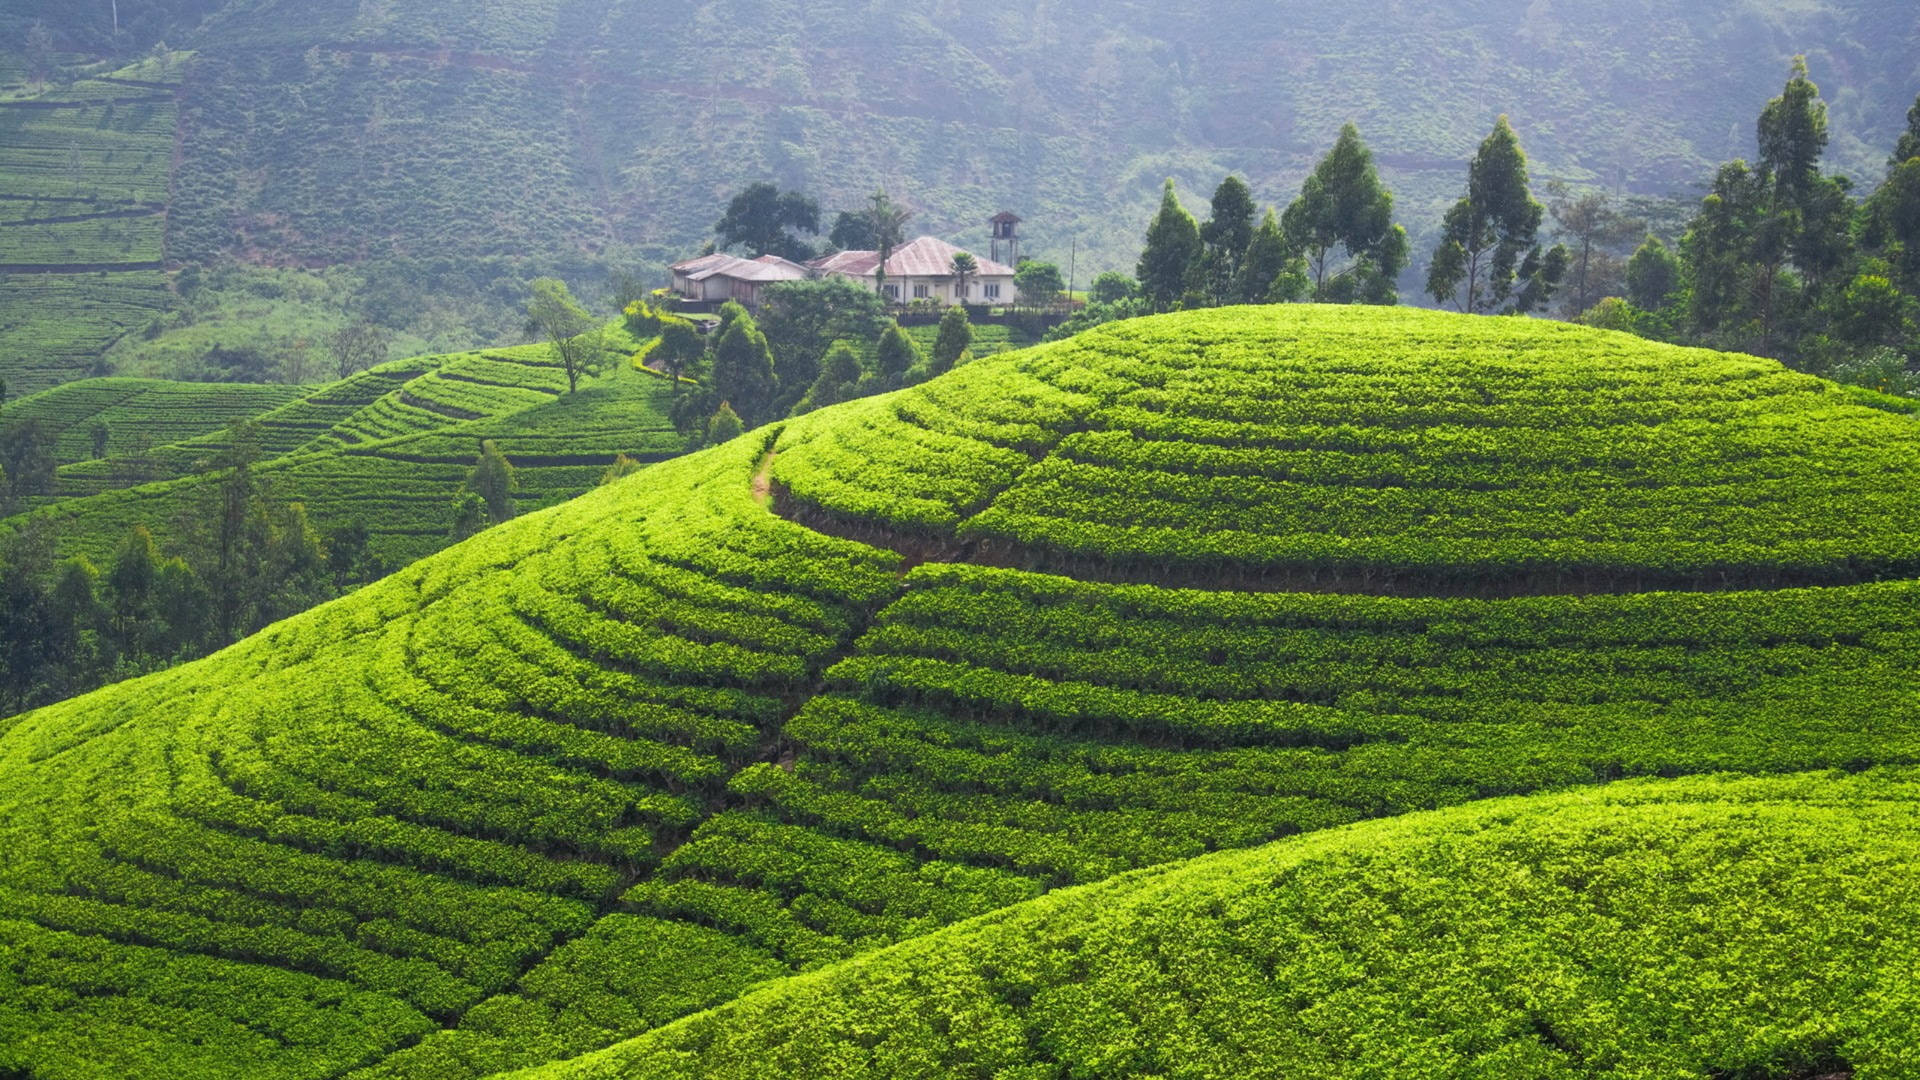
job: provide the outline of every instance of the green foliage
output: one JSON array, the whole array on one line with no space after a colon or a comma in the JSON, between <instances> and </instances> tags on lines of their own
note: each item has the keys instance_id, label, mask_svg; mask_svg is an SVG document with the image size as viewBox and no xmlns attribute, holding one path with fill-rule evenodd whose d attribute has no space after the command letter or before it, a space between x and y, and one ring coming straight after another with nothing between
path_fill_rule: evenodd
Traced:
<instances>
[{"instance_id":1,"label":"green foliage","mask_svg":"<svg viewBox=\"0 0 1920 1080\"><path fill-rule=\"evenodd\" d=\"M1187 291L1193 269L1203 251L1198 224L1180 203L1172 180L1166 180L1160 209L1147 230L1145 245L1136 272L1143 295L1155 311L1171 310Z\"/></svg>"},{"instance_id":2,"label":"green foliage","mask_svg":"<svg viewBox=\"0 0 1920 1080\"><path fill-rule=\"evenodd\" d=\"M606 364L606 348L600 322L575 301L565 283L555 278L541 278L532 283L532 294L527 307L529 320L547 340L555 360L566 374L569 392L577 391L579 379L600 373Z\"/></svg>"},{"instance_id":3,"label":"green foliage","mask_svg":"<svg viewBox=\"0 0 1920 1080\"><path fill-rule=\"evenodd\" d=\"M487 518L491 523L498 524L513 517L513 494L519 488L515 468L500 451L494 440L489 439L481 441L481 453L466 481L467 489L482 498Z\"/></svg>"},{"instance_id":4,"label":"green foliage","mask_svg":"<svg viewBox=\"0 0 1920 1080\"><path fill-rule=\"evenodd\" d=\"M1908 110L1906 130L1901 133L1892 156L1889 161L1889 171L1894 170L1920 155L1920 96L1916 96L1915 104Z\"/></svg>"},{"instance_id":5,"label":"green foliage","mask_svg":"<svg viewBox=\"0 0 1920 1080\"><path fill-rule=\"evenodd\" d=\"M1564 274L1568 257L1563 248L1544 255L1535 240L1546 210L1530 194L1527 159L1506 116L1502 115L1470 164L1466 195L1446 213L1443 236L1428 268L1427 291L1438 303L1455 303L1462 312L1473 313L1509 311L1523 314L1546 305Z\"/></svg>"},{"instance_id":6,"label":"green foliage","mask_svg":"<svg viewBox=\"0 0 1920 1080\"><path fill-rule=\"evenodd\" d=\"M1071 1061L1091 1075L1165 1072L1183 1060L1222 1072L1373 1075L1402 1061L1428 1075L1584 1075L1580 1061L1622 1061L1648 1073L1800 1068L1839 1050L1860 1066L1905 1009L1875 988L1903 970L1909 798L1880 776L1638 784L1378 822L1182 867L1182 860L1395 815L1631 777L1863 768L1910 760L1920 721L1911 554L1913 420L1776 365L1527 320L1296 306L1137 319L1042 349L979 359L912 389L812 412L514 520L210 657L0 724L0 948L33 962L0 986L0 1039L9 1069L124 1075L469 1078L556 1061L660 1030L581 1067L698 1074L907 1073ZM1465 595L1362 596L1329 537L1435 568L1465 568ZM452 456L455 491L479 437L525 465L500 420L453 422L409 438ZM1289 590L1232 591L1272 537L1320 575ZM924 954L976 971L981 994L867 977ZM787 986L663 1029L677 1018L795 972L822 996L782 1005L793 1024L735 1018L792 993ZM279 434L232 434L227 480L295 475L295 465L237 464ZM30 598L1 608L8 645L54 641ZM1037 548L1003 529L1016 512L1075 576L1008 569ZM1789 562L1832 587L1732 592ZM274 547L289 567L312 555L311 532L287 514ZM1154 867L1116 882L938 932L1061 887ZM567 409L621 379L665 382L631 367L540 409ZM974 1040L1000 1009L1042 1035ZM1129 563L1069 547L1096 525ZM1702 985L1733 987L1726 1010L1688 1011ZM1212 1037L1256 1010L1271 1038ZM1642 572L1679 575L1693 590L1637 592ZM813 1036L809 1008L856 1017L872 1017ZM1482 1035L1467 1045L1439 1036L1464 1015ZM1302 987L1356 1008L1302 1008ZM905 952L828 965L917 937ZM1249 940L1270 952L1233 974Z\"/></svg>"},{"instance_id":7,"label":"green foliage","mask_svg":"<svg viewBox=\"0 0 1920 1080\"><path fill-rule=\"evenodd\" d=\"M1249 186L1237 176L1228 175L1216 188L1212 197L1210 217L1200 228L1201 252L1191 273L1213 307L1234 302L1242 291L1243 264L1253 239L1257 209Z\"/></svg>"},{"instance_id":8,"label":"green foliage","mask_svg":"<svg viewBox=\"0 0 1920 1080\"><path fill-rule=\"evenodd\" d=\"M1396 303L1395 282L1408 260L1406 231L1392 222L1393 197L1381 183L1370 152L1361 140L1357 129L1350 123L1343 127L1335 145L1304 183L1299 197L1288 208L1281 223L1292 251L1303 253L1312 271L1313 299L1321 301L1339 297L1370 303ZM1261 283L1269 294L1278 269L1268 274L1274 258L1265 252ZM1345 265L1332 261L1337 251L1344 253Z\"/></svg>"},{"instance_id":9,"label":"green foliage","mask_svg":"<svg viewBox=\"0 0 1920 1080\"><path fill-rule=\"evenodd\" d=\"M1630 259L1626 271L1628 298L1639 308L1650 311L1667 307L1682 282L1680 260L1659 237L1649 234Z\"/></svg>"},{"instance_id":10,"label":"green foliage","mask_svg":"<svg viewBox=\"0 0 1920 1080\"><path fill-rule=\"evenodd\" d=\"M1886 961L1912 951L1914 860L1920 841L1905 809L1914 792L1911 773L1893 771L1857 778L1828 775L1787 780L1667 782L1469 808L1404 822L1370 824L1066 892L851 963L793 980L593 1057L514 1074L518 1080L622 1080L635 1077L1142 1076L1523 1076L1565 1080L1623 1072L1675 1075L1900 1075L1908 1068L1913 990ZM1705 985L1723 989L1713 1009L1698 1005Z\"/></svg>"},{"instance_id":11,"label":"green foliage","mask_svg":"<svg viewBox=\"0 0 1920 1080\"><path fill-rule=\"evenodd\" d=\"M796 408L796 415L849 400L854 396L863 374L859 356L848 342L838 342L828 351L819 375Z\"/></svg>"},{"instance_id":12,"label":"green foliage","mask_svg":"<svg viewBox=\"0 0 1920 1080\"><path fill-rule=\"evenodd\" d=\"M708 443L716 445L731 441L745 432L745 426L741 419L728 402L723 402L710 419L706 428L706 439Z\"/></svg>"},{"instance_id":13,"label":"green foliage","mask_svg":"<svg viewBox=\"0 0 1920 1080\"><path fill-rule=\"evenodd\" d=\"M1015 274L1015 285L1019 301L1023 305L1042 307L1050 306L1058 302L1066 288L1066 282L1058 266L1052 263L1026 259Z\"/></svg>"},{"instance_id":14,"label":"green foliage","mask_svg":"<svg viewBox=\"0 0 1920 1080\"><path fill-rule=\"evenodd\" d=\"M738 419L753 427L772 419L777 389L774 364L768 342L750 317L743 315L732 322L713 347L713 389L722 401L730 404Z\"/></svg>"},{"instance_id":15,"label":"green foliage","mask_svg":"<svg viewBox=\"0 0 1920 1080\"><path fill-rule=\"evenodd\" d=\"M961 356L969 351L973 338L973 331L964 307L956 304L950 307L943 313L938 328L938 336L931 351L930 360L932 374L939 375L951 370Z\"/></svg>"},{"instance_id":16,"label":"green foliage","mask_svg":"<svg viewBox=\"0 0 1920 1080\"><path fill-rule=\"evenodd\" d=\"M749 185L733 198L724 214L714 228L720 249L743 247L748 257L772 254L795 261L806 261L816 253L798 234L817 234L819 230L819 206L813 199L798 191L781 192L773 183L757 182Z\"/></svg>"},{"instance_id":17,"label":"green foliage","mask_svg":"<svg viewBox=\"0 0 1920 1080\"><path fill-rule=\"evenodd\" d=\"M1090 288L1089 299L1090 303L1109 304L1131 299L1139 293L1139 285L1133 278L1119 271L1106 271L1096 277Z\"/></svg>"},{"instance_id":18,"label":"green foliage","mask_svg":"<svg viewBox=\"0 0 1920 1080\"><path fill-rule=\"evenodd\" d=\"M875 363L876 373L881 379L897 381L905 377L908 371L925 361L913 340L898 325L892 325L882 332L875 345Z\"/></svg>"}]
</instances>

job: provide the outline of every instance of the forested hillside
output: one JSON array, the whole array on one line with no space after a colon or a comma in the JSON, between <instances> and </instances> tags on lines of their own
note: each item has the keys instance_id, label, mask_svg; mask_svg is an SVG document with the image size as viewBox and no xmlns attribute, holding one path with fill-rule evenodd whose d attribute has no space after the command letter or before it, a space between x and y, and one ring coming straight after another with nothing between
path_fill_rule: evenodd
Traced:
<instances>
[{"instance_id":1,"label":"forested hillside","mask_svg":"<svg viewBox=\"0 0 1920 1080\"><path fill-rule=\"evenodd\" d=\"M1902 0L1830 0L1787 7L1734 0L1678 6L1642 0L1493 0L1364 8L1344 4L1009 2L900 8L832 0L776 7L719 0L665 10L633 0L484 0L452 10L439 0L272 2L237 0L203 21L205 3L130 5L116 37L105 7L28 2L9 6L0 39L20 49L35 19L45 19L65 64L142 52L160 39L196 50L178 72L178 141L164 221L164 256L171 265L233 258L250 265L356 267L344 296L325 300L331 318L368 314L448 348L463 318L443 307L450 296L469 298L464 317L499 331L478 309L510 305L514 283L551 269L595 287L610 269L648 272L698 247L729 194L757 178L816 193L829 209L851 207L881 185L918 213L914 227L977 243L990 213L1010 206L1027 218L1028 253L1065 260L1077 244L1080 280L1133 263L1140 228L1166 175L1198 193L1229 169L1245 173L1261 203L1283 202L1344 121L1355 121L1378 154L1416 242L1432 235L1469 152L1496 113L1510 113L1543 175L1637 192L1692 192L1721 160L1752 154L1752 111L1776 90L1788 57L1805 51L1834 108L1833 168L1875 177L1920 75L1920 24ZM8 343L4 364L19 369L28 345ZM10 299L0 323L23 321Z\"/></svg>"}]
</instances>

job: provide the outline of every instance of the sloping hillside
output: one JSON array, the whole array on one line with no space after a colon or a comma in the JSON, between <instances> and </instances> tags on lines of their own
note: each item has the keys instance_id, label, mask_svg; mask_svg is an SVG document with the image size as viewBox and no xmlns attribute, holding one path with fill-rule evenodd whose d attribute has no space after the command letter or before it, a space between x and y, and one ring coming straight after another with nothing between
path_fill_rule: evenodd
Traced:
<instances>
[{"instance_id":1,"label":"sloping hillside","mask_svg":"<svg viewBox=\"0 0 1920 1080\"><path fill-rule=\"evenodd\" d=\"M14 395L31 393L84 375L114 341L153 322L171 302L162 268L165 219L175 161L179 65L169 59L118 69L106 63L70 86L31 91L27 86L0 86L0 374Z\"/></svg>"},{"instance_id":2,"label":"sloping hillside","mask_svg":"<svg viewBox=\"0 0 1920 1080\"><path fill-rule=\"evenodd\" d=\"M402 565L446 545L454 501L486 440L492 440L517 468L519 510L547 507L592 488L620 454L646 463L679 453L685 444L665 419L670 387L661 376L624 365L566 395L566 377L541 344L393 362L309 393L257 416L260 481L277 501L302 503L323 530L355 523L367 527L372 551L389 565ZM164 541L185 540L182 525L211 504L221 479L214 467L232 447L230 433L225 430L126 457L93 460L59 469L57 493L32 513L0 521L0 528L23 528L32 520L50 528L62 555L80 554L104 564L135 525L144 525ZM79 391L63 389L42 397L62 399Z\"/></svg>"},{"instance_id":3,"label":"sloping hillside","mask_svg":"<svg viewBox=\"0 0 1920 1080\"><path fill-rule=\"evenodd\" d=\"M1627 783L1595 793L1534 797L1347 828L1066 892L768 989L592 1058L515 1075L528 1080L1038 1076L1428 1077L1748 1076L1893 1078L1914 1075L1916 990L1908 973L1920 950L1914 772L1904 770L1858 777L1824 774L1788 780Z\"/></svg>"},{"instance_id":4,"label":"sloping hillside","mask_svg":"<svg viewBox=\"0 0 1920 1080\"><path fill-rule=\"evenodd\" d=\"M62 466L111 457L123 457L185 442L273 410L305 394L308 388L275 384L217 384L109 377L72 382L7 404L0 412L0 425L36 423L56 439L54 458ZM104 454L96 455L95 437L104 428Z\"/></svg>"},{"instance_id":5,"label":"sloping hillside","mask_svg":"<svg viewBox=\"0 0 1920 1080\"><path fill-rule=\"evenodd\" d=\"M18 718L0 738L0 933L16 963L0 971L0 1065L37 1076L475 1077L587 1053L733 998L751 984L819 968L1077 883L1385 816L1629 777L1863 768L1920 761L1919 540L1899 527L1920 509L1920 426L1769 364L1572 328L1407 312L1272 308L1187 314L1112 326L1057 345L981 360L918 388L806 415L515 521L204 661ZM1337 877L1352 896L1298 940L1343 940L1373 958L1457 912L1470 924L1434 949L1480 960L1483 984L1339 976L1369 1023L1414 1039L1435 1024L1481 1042L1427 1046L1428 1058L1525 1050L1569 1076L1651 1061L1678 1076L1840 1050L1875 1068L1859 1040L1888 1031L1865 956L1911 948L1900 830L1871 858L1850 841L1908 797L1892 779L1836 784L1826 815L1785 805L1802 786L1634 788L1660 815L1620 812L1608 798L1422 819L1117 886L1111 925L1079 919L1088 900L1067 898L967 930L985 964L1032 924L1042 943L1083 931L1095 956L1151 955L1160 880L1206 911L1270 918ZM1683 911L1634 926L1664 956L1724 945L1728 956L1671 970L1778 990L1710 1014L1667 998L1657 972L1622 969L1620 987L1563 991L1595 1011L1573 1021L1541 1003L1476 1003L1474 989L1522 967L1586 903L1625 918L1691 898L1718 874L1764 911L1753 925L1693 924ZM797 1005L792 1025L729 1033L724 1012L605 1060L620 1075L653 1075L662 1053L694 1073L821 1046L820 1074L898 1075L913 1045L931 1070L972 1028L938 1019L965 988L846 1034L879 1058L846 1052ZM1032 977L1034 1045L986 1012L978 1061L1146 1076L1160 1051L1045 1039L1077 1009L1120 1040L1124 990L1065 972ZM1750 508L1692 546L1648 531L1640 512L1704 497ZM870 971L878 1004L906 992L925 948L800 985L830 998ZM1844 939L1802 996L1811 962L1748 949L1815 924ZM1344 489L1349 558L1284 513ZM1128 430L1163 459L1102 482L1085 453ZM1551 890L1484 895L1443 873L1451 851L1492 877L1541 875ZM1235 1041L1274 1075L1313 1067L1305 1036L1299 1049ZM1160 559L1155 522L1178 512L1200 562ZM1464 507L1396 547L1411 500ZM1263 908L1234 891L1288 872L1303 885ZM1099 483L1122 536L1074 525ZM1193 457L1261 455L1263 472L1195 473ZM1610 1054L1583 1055L1610 1002L1625 1002ZM1557 514L1556 489L1599 500L1606 516ZM798 999L779 989L742 1007L750 1020ZM1520 540L1552 552L1545 567L1506 556ZM1326 569L1329 595L1303 591L1295 574ZM1532 1014L1560 1035L1512 1039ZM1758 469L1729 446L1774 447ZM1194 1036L1210 1061L1235 1051ZM1643 573L1683 590L1645 593ZM1604 952L1604 927L1575 940Z\"/></svg>"}]
</instances>

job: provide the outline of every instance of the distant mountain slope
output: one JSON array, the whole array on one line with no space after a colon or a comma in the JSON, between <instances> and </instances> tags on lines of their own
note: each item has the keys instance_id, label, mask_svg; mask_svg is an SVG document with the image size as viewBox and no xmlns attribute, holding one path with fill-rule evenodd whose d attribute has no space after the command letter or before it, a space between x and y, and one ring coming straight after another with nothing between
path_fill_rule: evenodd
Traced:
<instances>
[{"instance_id":1,"label":"distant mountain slope","mask_svg":"<svg viewBox=\"0 0 1920 1080\"><path fill-rule=\"evenodd\" d=\"M660 1027L782 975L813 971L1067 886L1381 817L1633 777L1867 768L1913 762L1920 738L1920 637L1916 632L1920 426L1764 362L1521 320L1301 306L1200 312L1112 325L1068 341L979 360L913 389L809 413L504 525L206 659L0 724L0 951L0 1069L55 1076L465 1078L577 1056ZM870 972L875 1003L911 993L926 949L960 964L1006 957L1026 926L1070 955L1007 991L1043 1035L1085 1006L1090 1028L1125 1036L1133 953L1107 929L1170 934L1164 1015L1279 971L1325 974L1310 955L1248 973L1182 947L1155 905L1193 903L1193 934L1268 913L1245 888L1330 904L1298 943L1344 940L1368 959L1426 944L1461 964L1465 999L1444 997L1453 967L1377 978L1338 968L1327 1013L1417 1037L1436 1026L1477 1040L1460 1052L1532 1052L1514 1075L1593 1075L1622 1062L1764 1074L1847 1054L1905 1014L1877 1008L1874 953L1912 946L1905 783L1812 778L1743 788L1706 781L1384 825L1171 872L1194 891L1071 896L758 998L582 1067L677 1059L695 1070L820 1046L860 1076L864 1050L919 1051L929 1076L972 1049L970 1020L940 1011L974 992L922 994L843 1033L806 1011ZM1400 492L1475 508L1421 531L1419 548L1367 552L1389 591L1341 575L1320 591L1278 591L1213 541L1326 534L1274 523L1309 488L1343 489L1357 540L1401 530ZM1181 510L1215 573L1005 544L1002 534L962 534L1014 492L1056 538L1089 506L1125 523ZM1531 497L1560 488L1601 493L1616 509L1715 492L1745 511L1710 559L1625 514L1584 520ZM1553 974L1534 951L1567 939L1608 958L1623 941L1671 964L1535 1001L1480 1003L1475 988ZM1541 534L1571 570L1590 569L1583 542L1683 576L1683 591L1608 591L1484 557ZM1162 467L1100 477L1101 497L1056 481L1101 434L1186 425ZM1212 1061L1221 1038L1286 1076L1311 1072L1313 1040L1268 1047L1222 1022L1195 1036ZM1084 1059L1088 1075L1156 1075L1158 1021L1134 1014L1148 1046ZM971 1011L992 1027L981 1058L1050 1075L999 1013ZM1840 582L1820 588L1742 589L1773 567L1768 544ZM1703 1013L1674 1005L1659 969L1739 989ZM1428 592L1393 574L1441 559L1480 577L1477 589ZM1257 489L1234 466L1251 447L1290 458L1285 490ZM460 436L450 428L330 452L347 463ZM1757 463L1713 452L1765 430L1795 454ZM1601 458L1581 438L1657 431L1659 445ZM1825 926L1837 936L1828 953L1781 947L1776 936ZM1118 964L1094 991L1071 968L1079 948ZM352 493L372 505L400 490L391 474ZM1827 478L1871 485L1870 514ZM1593 910L1620 918L1627 938L1592 930ZM1419 484L1379 486L1382 468L1418 471ZM1188 387L1233 386L1212 410ZM1578 1057L1600 1036L1615 1037L1614 1056ZM732 1032L728 1017L796 1019Z\"/></svg>"},{"instance_id":2,"label":"distant mountain slope","mask_svg":"<svg viewBox=\"0 0 1920 1080\"><path fill-rule=\"evenodd\" d=\"M174 258L251 248L322 260L440 252L665 258L697 242L734 188L767 176L846 208L880 184L922 211L918 226L980 242L992 211L1011 206L1027 217L1033 253L1062 258L1077 239L1090 271L1128 265L1163 175L1205 191L1229 168L1249 174L1262 201L1286 200L1345 120L1359 123L1403 194L1402 214L1417 235L1429 232L1495 114L1510 112L1543 173L1648 191L1689 190L1725 158L1751 154L1753 116L1783 80L1788 56L1806 51L1836 107L1837 164L1862 176L1876 175L1919 81L1920 19L1900 0L1851 0L1785 7L1728 0L1679 7L1642 0L1478 0L1465 4L1395 3L1384 11L1334 3L938 3L924 10L827 0L778 7L714 0L662 13L629 0L478 4L453 20L435 0L389 4L235 5L205 30L191 88L180 196L168 239ZM236 190L234 171L272 166L266 184Z\"/></svg>"},{"instance_id":3,"label":"distant mountain slope","mask_svg":"<svg viewBox=\"0 0 1920 1080\"><path fill-rule=\"evenodd\" d=\"M162 268L165 219L174 164L179 66L169 60L116 69L107 63L71 85L37 92L23 85L0 86L0 372L13 394L29 393L81 376L115 340L160 316L170 301Z\"/></svg>"}]
</instances>

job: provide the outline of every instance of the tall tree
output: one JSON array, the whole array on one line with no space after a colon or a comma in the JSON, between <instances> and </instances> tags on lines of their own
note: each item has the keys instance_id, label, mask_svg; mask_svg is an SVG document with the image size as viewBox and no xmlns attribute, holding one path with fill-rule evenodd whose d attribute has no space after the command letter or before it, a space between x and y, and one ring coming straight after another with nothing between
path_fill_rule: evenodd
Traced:
<instances>
[{"instance_id":1,"label":"tall tree","mask_svg":"<svg viewBox=\"0 0 1920 1080\"><path fill-rule=\"evenodd\" d=\"M605 362L605 347L601 324L575 300L565 283L557 279L544 277L534 280L528 310L529 320L547 339L554 357L566 373L570 392L577 391L580 377L596 374Z\"/></svg>"},{"instance_id":2,"label":"tall tree","mask_svg":"<svg viewBox=\"0 0 1920 1080\"><path fill-rule=\"evenodd\" d=\"M328 349L334 360L336 377L343 380L360 371L366 370L386 360L390 337L386 330L363 318L336 330L327 339Z\"/></svg>"},{"instance_id":3,"label":"tall tree","mask_svg":"<svg viewBox=\"0 0 1920 1080\"><path fill-rule=\"evenodd\" d=\"M36 418L31 418L6 428L0 435L0 468L4 468L6 483L5 495L9 501L52 492L58 464L55 454L55 433Z\"/></svg>"},{"instance_id":4,"label":"tall tree","mask_svg":"<svg viewBox=\"0 0 1920 1080\"><path fill-rule=\"evenodd\" d=\"M1202 251L1202 244L1196 219L1180 204L1173 180L1169 178L1165 183L1161 207L1147 230L1145 246L1135 272L1144 296L1154 311L1171 311L1184 295Z\"/></svg>"},{"instance_id":5,"label":"tall tree","mask_svg":"<svg viewBox=\"0 0 1920 1080\"><path fill-rule=\"evenodd\" d=\"M150 532L143 526L135 526L120 548L106 575L112 634L121 652L134 657L146 656L151 644L147 624L152 615L158 553Z\"/></svg>"},{"instance_id":6,"label":"tall tree","mask_svg":"<svg viewBox=\"0 0 1920 1080\"><path fill-rule=\"evenodd\" d=\"M1768 102L1755 125L1760 154L1757 167L1738 160L1722 167L1683 239L1682 251L1692 285L1689 313L1691 326L1709 343L1791 358L1823 305L1822 298L1851 256L1853 210L1847 180L1820 175L1819 162L1828 140L1826 108L1802 58L1796 58L1782 94Z\"/></svg>"},{"instance_id":7,"label":"tall tree","mask_svg":"<svg viewBox=\"0 0 1920 1080\"><path fill-rule=\"evenodd\" d=\"M1246 253L1253 240L1257 208L1248 185L1237 176L1229 175L1217 186L1212 198L1209 219L1200 227L1201 253L1199 283L1210 303L1217 305L1232 302L1240 292L1242 268Z\"/></svg>"},{"instance_id":8,"label":"tall tree","mask_svg":"<svg viewBox=\"0 0 1920 1080\"><path fill-rule=\"evenodd\" d=\"M774 417L767 415L777 393L773 359L766 339L750 317L736 320L721 337L714 350L712 374L714 389L720 400L730 405L741 421L750 426L757 426Z\"/></svg>"},{"instance_id":9,"label":"tall tree","mask_svg":"<svg viewBox=\"0 0 1920 1080\"><path fill-rule=\"evenodd\" d=\"M1623 267L1613 250L1645 232L1645 224L1630 218L1616 209L1610 196L1602 191L1575 192L1557 183L1551 186L1555 196L1550 205L1550 212L1560 234L1572 241L1570 267L1567 281L1569 314L1576 316L1587 311L1603 296L1612 294L1607 285L1618 283Z\"/></svg>"},{"instance_id":10,"label":"tall tree","mask_svg":"<svg viewBox=\"0 0 1920 1080\"><path fill-rule=\"evenodd\" d=\"M1269 207L1249 246L1241 273L1241 302L1255 304L1297 301L1303 296L1308 284L1306 258L1291 247L1278 215Z\"/></svg>"},{"instance_id":11,"label":"tall tree","mask_svg":"<svg viewBox=\"0 0 1920 1080\"><path fill-rule=\"evenodd\" d=\"M814 200L800 192L782 192L775 184L756 181L733 198L715 228L720 249L744 247L750 257L769 254L802 262L814 256L813 248L796 234L803 233L811 235L819 232L819 209Z\"/></svg>"},{"instance_id":12,"label":"tall tree","mask_svg":"<svg viewBox=\"0 0 1920 1080\"><path fill-rule=\"evenodd\" d=\"M1659 237L1649 234L1628 262L1626 273L1628 297L1635 307L1645 311L1653 311L1664 308L1681 283L1681 268L1679 260Z\"/></svg>"},{"instance_id":13,"label":"tall tree","mask_svg":"<svg viewBox=\"0 0 1920 1080\"><path fill-rule=\"evenodd\" d=\"M1301 193L1285 212L1281 224L1293 250L1304 253L1311 275L1314 300L1353 299L1376 303L1397 302L1392 285L1406 265L1408 255L1405 229L1392 223L1393 197L1381 182L1372 156L1352 123L1344 125L1336 143L1303 184Z\"/></svg>"},{"instance_id":14,"label":"tall tree","mask_svg":"<svg viewBox=\"0 0 1920 1080\"><path fill-rule=\"evenodd\" d=\"M1819 162L1829 141L1827 108L1810 76L1804 56L1795 56L1786 88L1763 108L1757 127L1760 166L1783 202L1797 206L1806 200L1819 173Z\"/></svg>"},{"instance_id":15,"label":"tall tree","mask_svg":"<svg viewBox=\"0 0 1920 1080\"><path fill-rule=\"evenodd\" d=\"M1443 235L1429 269L1427 289L1437 302L1453 302L1464 312L1526 311L1545 302L1559 282L1553 275L1556 265L1563 274L1567 255L1543 256L1535 239L1546 211L1531 195L1526 157L1506 116L1502 115L1470 164L1466 195L1445 214ZM1516 278L1526 277L1516 290Z\"/></svg>"},{"instance_id":16,"label":"tall tree","mask_svg":"<svg viewBox=\"0 0 1920 1080\"><path fill-rule=\"evenodd\" d=\"M1900 137L1889 163L1890 169L1895 169L1912 159L1920 156L1920 96L1917 96L1914 104L1907 113L1907 127Z\"/></svg>"}]
</instances>

